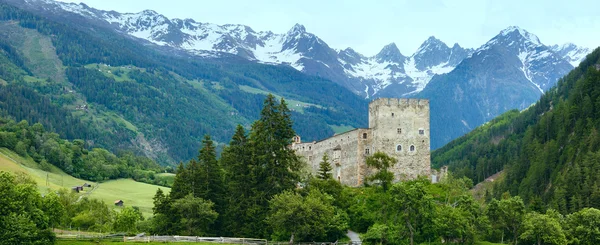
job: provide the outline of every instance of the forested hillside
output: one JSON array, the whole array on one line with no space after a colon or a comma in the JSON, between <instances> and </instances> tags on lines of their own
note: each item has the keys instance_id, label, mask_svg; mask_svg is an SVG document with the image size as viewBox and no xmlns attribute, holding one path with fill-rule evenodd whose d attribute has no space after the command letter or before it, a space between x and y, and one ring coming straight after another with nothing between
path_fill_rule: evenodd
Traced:
<instances>
[{"instance_id":1,"label":"forested hillside","mask_svg":"<svg viewBox=\"0 0 600 245\"><path fill-rule=\"evenodd\" d=\"M600 49L596 49L575 69L559 81L558 85L543 95L538 103L521 112L510 111L434 152L432 156L433 166L450 165L450 170L460 175L469 177L478 182L501 170L505 170L505 180L495 185L494 190L490 195L498 196L507 191L512 195L519 195L531 206L539 208L553 208L563 213L574 212L586 207L600 207L600 178L597 174L600 170L600 107Z\"/></svg>"},{"instance_id":2,"label":"forested hillside","mask_svg":"<svg viewBox=\"0 0 600 245\"><path fill-rule=\"evenodd\" d=\"M232 135L236 124L243 124L247 129L252 121L258 118L261 103L268 92L284 98L290 103L295 130L307 140L315 140L333 135L335 129L341 126L365 127L367 117L367 102L341 86L324 79L305 75L289 67L258 64L236 58L218 59L205 59L175 52L169 52L152 45L145 45L117 34L113 30L81 20L41 17L5 3L0 3L0 87L0 110L3 116L12 118L17 121L26 120L32 123L41 122L48 129L68 139L84 139L89 146L103 147L113 151L124 149L153 158L162 163L172 163L193 158L204 134L211 134L217 142L226 142Z\"/></svg>"}]
</instances>

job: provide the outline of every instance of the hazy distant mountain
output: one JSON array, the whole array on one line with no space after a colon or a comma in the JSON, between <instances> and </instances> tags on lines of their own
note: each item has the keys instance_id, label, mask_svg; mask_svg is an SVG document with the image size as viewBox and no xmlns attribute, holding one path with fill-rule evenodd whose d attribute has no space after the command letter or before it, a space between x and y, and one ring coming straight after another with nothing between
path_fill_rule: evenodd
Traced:
<instances>
[{"instance_id":1,"label":"hazy distant mountain","mask_svg":"<svg viewBox=\"0 0 600 245\"><path fill-rule=\"evenodd\" d=\"M538 100L544 91L555 85L558 79L573 69L572 65L549 47L542 44L536 36L518 27L509 27L501 32L478 49L469 57L465 59L452 71L442 76L435 76L424 90L416 96L431 99L431 111L432 147L436 148L442 146L449 141L470 131L476 127L511 109L525 109Z\"/></svg>"},{"instance_id":2,"label":"hazy distant mountain","mask_svg":"<svg viewBox=\"0 0 600 245\"><path fill-rule=\"evenodd\" d=\"M591 53L591 52L590 48L580 47L572 43L565 43L567 44L559 45L554 45L550 47L552 50L558 54L571 63L574 67L578 66L581 61L585 58L587 54Z\"/></svg>"}]
</instances>

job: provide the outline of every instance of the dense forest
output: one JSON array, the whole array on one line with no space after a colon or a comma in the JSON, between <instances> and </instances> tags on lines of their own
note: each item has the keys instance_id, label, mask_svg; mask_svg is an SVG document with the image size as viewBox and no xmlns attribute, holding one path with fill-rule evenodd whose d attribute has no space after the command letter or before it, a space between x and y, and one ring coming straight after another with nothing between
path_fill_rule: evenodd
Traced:
<instances>
[{"instance_id":1,"label":"dense forest","mask_svg":"<svg viewBox=\"0 0 600 245\"><path fill-rule=\"evenodd\" d=\"M452 142L432 154L432 161L435 166L449 165L451 170L460 176L466 176L478 182L500 170L504 170L505 180L496 185L490 196L498 197L505 192L521 196L528 205L540 208L553 208L563 214L574 212L587 207L600 208L600 179L597 174L600 169L600 140L598 132L600 125L600 48L592 53L575 69L559 81L558 85L543 95L538 103L521 112L510 111L473 131L467 135Z\"/></svg>"}]
</instances>

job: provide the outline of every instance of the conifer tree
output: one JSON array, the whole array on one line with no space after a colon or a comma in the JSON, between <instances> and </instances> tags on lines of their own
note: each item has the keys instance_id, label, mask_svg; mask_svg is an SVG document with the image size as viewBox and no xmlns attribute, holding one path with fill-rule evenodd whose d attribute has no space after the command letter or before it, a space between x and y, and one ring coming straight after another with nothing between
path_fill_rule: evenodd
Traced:
<instances>
[{"instance_id":1,"label":"conifer tree","mask_svg":"<svg viewBox=\"0 0 600 245\"><path fill-rule=\"evenodd\" d=\"M223 192L223 177L222 173L223 171L216 158L216 150L210 135L205 135L202 144L198 158L200 171L197 176L200 181L199 188L199 192L196 196L213 202L219 207L221 203L221 195Z\"/></svg>"},{"instance_id":2,"label":"conifer tree","mask_svg":"<svg viewBox=\"0 0 600 245\"><path fill-rule=\"evenodd\" d=\"M295 133L292 127L292 123L290 113L286 103L282 98L279 104L273 95L268 95L264 102L263 108L260 115L260 119L253 123L249 138L250 147L252 151L252 161L254 166L252 170L253 180L256 184L252 189L252 205L247 212L254 216L254 220L261 220L262 222L254 224L253 232L255 236L259 236L263 237L267 235L267 226L264 221L266 217L268 202L272 197L284 191L293 189L299 180L300 161L293 150L289 146Z\"/></svg>"},{"instance_id":3,"label":"conifer tree","mask_svg":"<svg viewBox=\"0 0 600 245\"><path fill-rule=\"evenodd\" d=\"M326 152L323 156L319 166L318 178L324 180L332 178L332 174L331 172L333 169L330 163L329 162L329 158L327 153Z\"/></svg>"},{"instance_id":4,"label":"conifer tree","mask_svg":"<svg viewBox=\"0 0 600 245\"><path fill-rule=\"evenodd\" d=\"M223 180L223 170L216 158L216 150L210 135L205 135L202 141L202 147L199 152L198 161L198 170L194 181L199 184L194 188L196 192L195 196L214 203L214 208L216 212L220 214L224 212L224 204L223 197L224 193ZM221 231L222 217L217 219L212 227L211 232L215 233L215 234Z\"/></svg>"},{"instance_id":5,"label":"conifer tree","mask_svg":"<svg viewBox=\"0 0 600 245\"><path fill-rule=\"evenodd\" d=\"M284 99L278 104L273 95L268 95L264 103L260 119L253 124L252 130L250 137L253 150L253 159L258 166L258 176L262 181L262 188L267 200L285 190L294 188L299 179L298 171L300 167L300 163L294 151L288 147L295 133L292 127L290 112Z\"/></svg>"},{"instance_id":6,"label":"conifer tree","mask_svg":"<svg viewBox=\"0 0 600 245\"><path fill-rule=\"evenodd\" d=\"M228 146L223 151L221 155L220 161L225 173L225 180L227 184L224 196L225 210L223 214L223 231L227 233L223 235L238 236L247 236L252 235L252 221L247 212L249 205L249 199L251 196L251 187L255 185L251 174L252 164L248 140L244 128L239 124Z\"/></svg>"},{"instance_id":7,"label":"conifer tree","mask_svg":"<svg viewBox=\"0 0 600 245\"><path fill-rule=\"evenodd\" d=\"M185 197L190 191L190 186L188 182L187 173L186 169L183 164L184 163L180 163L177 168L176 173L173 184L170 194L171 199L174 200Z\"/></svg>"}]
</instances>

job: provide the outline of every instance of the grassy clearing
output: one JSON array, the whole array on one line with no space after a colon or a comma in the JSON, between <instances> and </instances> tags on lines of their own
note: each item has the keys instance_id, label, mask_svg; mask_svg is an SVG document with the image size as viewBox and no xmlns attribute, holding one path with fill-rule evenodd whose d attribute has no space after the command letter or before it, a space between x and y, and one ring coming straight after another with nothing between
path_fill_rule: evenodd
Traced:
<instances>
[{"instance_id":1,"label":"grassy clearing","mask_svg":"<svg viewBox=\"0 0 600 245\"><path fill-rule=\"evenodd\" d=\"M85 68L98 70L98 71L102 72L105 76L113 78L116 81L120 82L128 80L132 80L128 75L130 71L135 70L142 71L140 72L144 72L147 70L144 68L140 68L133 66L110 66L105 64L101 64L93 63L94 64L89 64L84 66Z\"/></svg>"},{"instance_id":2,"label":"grassy clearing","mask_svg":"<svg viewBox=\"0 0 600 245\"><path fill-rule=\"evenodd\" d=\"M322 106L316 104L308 103L296 100L285 98L284 98L288 104L289 109L296 111L300 113L304 113L304 108L308 107L312 107L323 108ZM256 88L244 85L240 85L239 88L243 91L248 93L257 94L271 94L277 98L281 100L282 96L263 90Z\"/></svg>"},{"instance_id":3,"label":"grassy clearing","mask_svg":"<svg viewBox=\"0 0 600 245\"><path fill-rule=\"evenodd\" d=\"M130 179L118 179L100 183L99 188L90 195L93 198L97 198L106 202L111 206L114 202L114 201L119 199L124 201L125 206L138 206L143 213L149 215L152 213L153 201L152 199L154 195L159 188L168 193L170 188L163 187L134 181Z\"/></svg>"},{"instance_id":4,"label":"grassy clearing","mask_svg":"<svg viewBox=\"0 0 600 245\"><path fill-rule=\"evenodd\" d=\"M346 132L354 129L354 127L345 125L329 125L333 130L336 134L338 134Z\"/></svg>"},{"instance_id":5,"label":"grassy clearing","mask_svg":"<svg viewBox=\"0 0 600 245\"><path fill-rule=\"evenodd\" d=\"M5 148L0 148L0 171L4 171L16 173L23 173L31 177L37 183L41 193L46 193L52 190L57 190L61 188L69 188L87 183L94 185L98 185L96 189L88 193L91 188L86 188L79 194L99 199L111 206L118 199L123 200L126 206L136 206L140 208L145 217L152 214L153 201L152 199L158 188L166 192L170 192L170 188L163 187L139 182L129 179L124 179L114 180L98 183L84 180L73 177L63 172L54 166L48 171L40 170L38 164L32 160L20 157L15 153ZM116 210L120 207L114 207Z\"/></svg>"}]
</instances>

